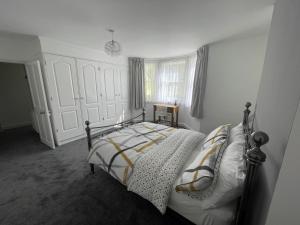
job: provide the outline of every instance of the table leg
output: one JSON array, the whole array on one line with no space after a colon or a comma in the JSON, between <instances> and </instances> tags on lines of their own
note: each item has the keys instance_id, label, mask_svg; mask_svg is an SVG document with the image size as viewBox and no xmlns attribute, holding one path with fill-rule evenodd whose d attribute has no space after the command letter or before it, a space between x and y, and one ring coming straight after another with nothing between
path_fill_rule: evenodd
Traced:
<instances>
[{"instance_id":1,"label":"table leg","mask_svg":"<svg viewBox=\"0 0 300 225\"><path fill-rule=\"evenodd\" d=\"M172 111L171 120L171 127L174 127L174 111Z\"/></svg>"},{"instance_id":2,"label":"table leg","mask_svg":"<svg viewBox=\"0 0 300 225\"><path fill-rule=\"evenodd\" d=\"M153 121L155 124L156 120L155 122L156 112L156 108L157 107L153 106Z\"/></svg>"},{"instance_id":3,"label":"table leg","mask_svg":"<svg viewBox=\"0 0 300 225\"><path fill-rule=\"evenodd\" d=\"M178 116L179 112L177 110L176 115L176 126L178 129Z\"/></svg>"}]
</instances>

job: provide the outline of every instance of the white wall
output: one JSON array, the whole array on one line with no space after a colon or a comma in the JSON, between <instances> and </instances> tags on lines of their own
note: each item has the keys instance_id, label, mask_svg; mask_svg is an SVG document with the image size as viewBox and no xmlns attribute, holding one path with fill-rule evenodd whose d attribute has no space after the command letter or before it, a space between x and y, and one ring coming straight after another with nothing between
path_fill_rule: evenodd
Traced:
<instances>
[{"instance_id":1,"label":"white wall","mask_svg":"<svg viewBox=\"0 0 300 225\"><path fill-rule=\"evenodd\" d=\"M0 63L0 123L3 129L7 129L31 124L31 115L32 105L30 92L28 83L25 78L26 74L24 65L20 64L4 63Z\"/></svg>"},{"instance_id":2,"label":"white wall","mask_svg":"<svg viewBox=\"0 0 300 225\"><path fill-rule=\"evenodd\" d=\"M259 90L257 100L256 129L266 131L270 137L270 142L262 149L267 155L267 159L260 171L258 182L256 188L255 196L252 213L252 222L248 224L259 225L264 225L266 219L269 206L287 145L300 98L300 47L299 43L300 37L300 28L299 24L300 18L300 0L279 0L275 3L273 18L270 30L268 43L264 67ZM282 205L282 210L285 210L284 205ZM289 224L288 219L285 223ZM294 183L290 183L291 187Z\"/></svg>"},{"instance_id":3,"label":"white wall","mask_svg":"<svg viewBox=\"0 0 300 225\"><path fill-rule=\"evenodd\" d=\"M238 124L242 119L242 112L247 101L251 101L255 105L260 80L264 61L267 37L267 34L264 34L256 36L252 36L245 38L233 38L214 43L210 45L209 51L208 68L206 88L203 109L203 117L200 121L200 123L196 120L189 121L188 125L200 126L202 132L207 133L209 132L221 124L227 123Z\"/></svg>"},{"instance_id":4,"label":"white wall","mask_svg":"<svg viewBox=\"0 0 300 225\"><path fill-rule=\"evenodd\" d=\"M300 143L300 103L298 107L294 122L285 153L284 160L281 168L273 198L270 208L267 220L267 225L283 225L281 224L298 225L299 223L299 209L300 197L299 193L300 187L299 164L300 160L300 153L299 149Z\"/></svg>"},{"instance_id":5,"label":"white wall","mask_svg":"<svg viewBox=\"0 0 300 225\"><path fill-rule=\"evenodd\" d=\"M20 35L1 32L0 33L0 62L24 62L33 59L36 54L40 51L39 41L37 37L24 35Z\"/></svg>"},{"instance_id":6,"label":"white wall","mask_svg":"<svg viewBox=\"0 0 300 225\"><path fill-rule=\"evenodd\" d=\"M195 130L196 131L200 131L200 119L192 117L190 114L190 108L184 107L184 106L180 108L179 117L179 123L189 129Z\"/></svg>"},{"instance_id":7,"label":"white wall","mask_svg":"<svg viewBox=\"0 0 300 225\"><path fill-rule=\"evenodd\" d=\"M208 63L207 80L204 101L203 119L199 120L190 116L190 109L181 106L179 113L179 124L191 129L203 132L208 133L221 124L228 123L236 124L241 122L245 103L250 101L255 104L260 81L262 72L265 54L267 38L267 33L244 37L237 36L225 40L210 44L209 50ZM147 111L147 119L153 121L153 106L149 102L146 107Z\"/></svg>"}]
</instances>

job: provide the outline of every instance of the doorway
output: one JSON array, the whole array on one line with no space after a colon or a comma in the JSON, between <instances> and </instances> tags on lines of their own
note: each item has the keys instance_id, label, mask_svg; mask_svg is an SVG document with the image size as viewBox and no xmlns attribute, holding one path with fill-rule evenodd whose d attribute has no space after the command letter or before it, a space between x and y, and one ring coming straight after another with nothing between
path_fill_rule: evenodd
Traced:
<instances>
[{"instance_id":1,"label":"doorway","mask_svg":"<svg viewBox=\"0 0 300 225\"><path fill-rule=\"evenodd\" d=\"M42 76L40 66L38 61L34 61L26 64L18 63L12 63L0 62L0 132L10 133L9 131L13 130L18 131L18 130L31 129L33 135L38 134L40 141L51 148L55 148L50 121L50 116L47 105Z\"/></svg>"}]
</instances>

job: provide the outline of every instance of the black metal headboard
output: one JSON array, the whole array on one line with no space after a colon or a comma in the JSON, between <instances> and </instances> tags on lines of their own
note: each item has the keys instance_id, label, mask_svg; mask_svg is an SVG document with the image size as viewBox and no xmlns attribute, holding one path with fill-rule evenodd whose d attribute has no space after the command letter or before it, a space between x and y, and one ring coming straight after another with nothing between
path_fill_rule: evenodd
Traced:
<instances>
[{"instance_id":1,"label":"black metal headboard","mask_svg":"<svg viewBox=\"0 0 300 225\"><path fill-rule=\"evenodd\" d=\"M266 154L261 150L261 146L265 145L269 140L269 138L267 134L261 131L253 131L254 116L253 118L251 127L250 129L250 125L249 116L251 112L249 109L252 103L248 102L246 104L246 109L244 110L243 123L243 129L245 137L245 153L244 155L246 163L246 175L242 195L239 201L235 223L235 225L246 225L249 214L250 204L250 200L253 193L254 183L258 168L259 168L266 159Z\"/></svg>"}]
</instances>

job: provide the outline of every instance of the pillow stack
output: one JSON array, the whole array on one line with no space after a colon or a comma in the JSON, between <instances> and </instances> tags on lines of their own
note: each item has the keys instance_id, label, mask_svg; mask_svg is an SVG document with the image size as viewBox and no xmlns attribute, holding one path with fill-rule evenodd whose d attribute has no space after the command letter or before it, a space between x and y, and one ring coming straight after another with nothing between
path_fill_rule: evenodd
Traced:
<instances>
[{"instance_id":1,"label":"pillow stack","mask_svg":"<svg viewBox=\"0 0 300 225\"><path fill-rule=\"evenodd\" d=\"M185 193L194 198L200 199L204 209L219 207L228 203L237 198L241 193L245 177L245 166L243 157L244 151L244 145L245 141L244 137L242 124L240 124L230 130L230 125L224 125L219 127L213 131L207 136L201 149L194 161L185 169L181 177L177 183L176 191ZM211 165L215 165L212 171ZM208 159L212 160L208 163Z\"/></svg>"},{"instance_id":2,"label":"pillow stack","mask_svg":"<svg viewBox=\"0 0 300 225\"><path fill-rule=\"evenodd\" d=\"M221 160L225 149L226 149L229 137L230 124L226 124L228 125L223 125L217 128L208 135L203 142L201 150L195 160L190 164L181 177L180 182L176 187L176 191L179 192L181 191L199 194L203 195L205 189L205 195L206 195L213 191L215 182L218 174Z\"/></svg>"}]
</instances>

